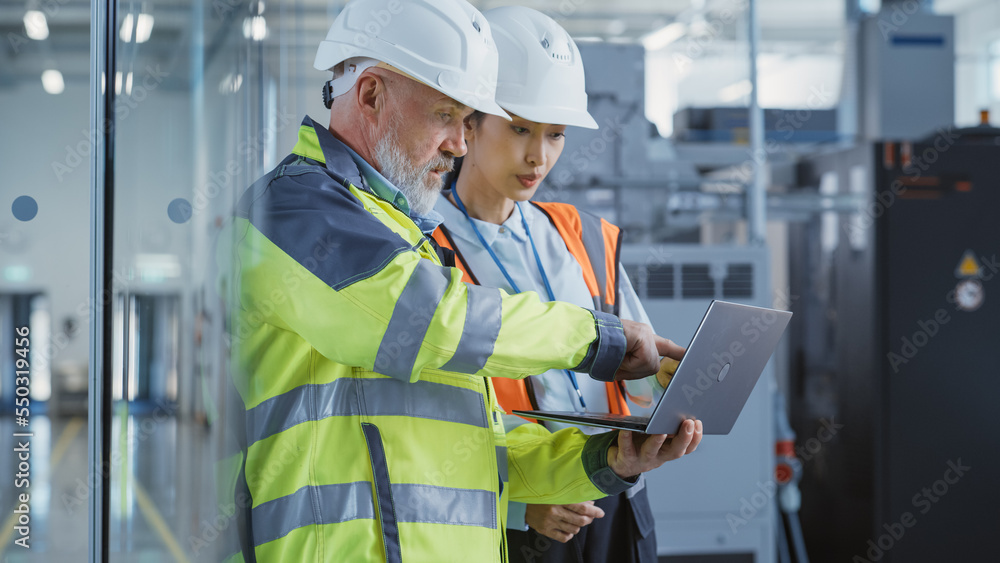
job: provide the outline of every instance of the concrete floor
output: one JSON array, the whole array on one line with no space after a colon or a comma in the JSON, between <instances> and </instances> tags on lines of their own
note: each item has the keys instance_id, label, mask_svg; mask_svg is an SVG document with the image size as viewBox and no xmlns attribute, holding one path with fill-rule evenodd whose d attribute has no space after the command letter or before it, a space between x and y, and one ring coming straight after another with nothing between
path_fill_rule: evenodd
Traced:
<instances>
[{"instance_id":1,"label":"concrete floor","mask_svg":"<svg viewBox=\"0 0 1000 563\"><path fill-rule=\"evenodd\" d=\"M146 414L115 417L113 423L109 545L112 560L144 563L218 561L225 557L230 546L233 520L219 515L215 481L216 463L222 442L214 429L172 416ZM86 418L52 418L36 416L31 419L30 466L30 550L14 544L14 503L18 494L26 491L13 485L18 463L14 433L22 431L10 416L0 418L0 502L2 525L0 529L0 563L68 562L88 561L88 504L91 491L88 467Z\"/></svg>"}]
</instances>

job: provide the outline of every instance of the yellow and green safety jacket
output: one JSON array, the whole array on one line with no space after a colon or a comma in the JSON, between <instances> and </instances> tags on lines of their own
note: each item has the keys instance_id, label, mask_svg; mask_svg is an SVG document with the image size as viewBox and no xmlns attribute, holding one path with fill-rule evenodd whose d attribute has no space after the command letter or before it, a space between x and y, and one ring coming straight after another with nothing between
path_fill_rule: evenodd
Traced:
<instances>
[{"instance_id":1,"label":"yellow and green safety jacket","mask_svg":"<svg viewBox=\"0 0 1000 563\"><path fill-rule=\"evenodd\" d=\"M244 561L385 562L504 561L506 501L567 504L619 493L631 486L607 467L607 451L615 432L588 437L573 428L550 434L537 424L505 432L489 377L521 378L557 367L586 372L599 379L611 380L624 355L625 337L618 318L560 302L543 303L532 293L515 295L463 283L461 270L444 266L436 248L409 216L405 197L368 181L347 146L306 116L293 153L241 195L237 208L229 262L235 284L231 291L232 379L245 407L243 462L236 493Z\"/></svg>"}]
</instances>

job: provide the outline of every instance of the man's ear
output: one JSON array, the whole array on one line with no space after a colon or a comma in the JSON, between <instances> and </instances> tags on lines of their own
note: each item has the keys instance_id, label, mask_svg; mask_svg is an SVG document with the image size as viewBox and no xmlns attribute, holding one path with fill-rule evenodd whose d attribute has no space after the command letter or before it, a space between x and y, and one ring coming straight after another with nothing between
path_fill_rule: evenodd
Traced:
<instances>
[{"instance_id":1,"label":"man's ear","mask_svg":"<svg viewBox=\"0 0 1000 563\"><path fill-rule=\"evenodd\" d=\"M376 123L385 106L385 95L386 89L385 84L381 77L373 73L366 73L359 77L357 81L357 98L358 106L364 119L374 124Z\"/></svg>"}]
</instances>

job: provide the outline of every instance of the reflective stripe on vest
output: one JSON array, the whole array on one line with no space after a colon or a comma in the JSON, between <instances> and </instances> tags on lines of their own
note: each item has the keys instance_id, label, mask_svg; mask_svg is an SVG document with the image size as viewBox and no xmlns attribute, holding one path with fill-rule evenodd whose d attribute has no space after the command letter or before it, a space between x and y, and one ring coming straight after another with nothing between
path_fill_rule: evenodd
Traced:
<instances>
[{"instance_id":1,"label":"reflective stripe on vest","mask_svg":"<svg viewBox=\"0 0 1000 563\"><path fill-rule=\"evenodd\" d=\"M303 487L289 495L266 502L253 508L254 542L256 547L280 538L297 529L312 525L332 524L359 519L372 519L376 518L372 483L367 481ZM461 489L428 485L392 483L391 491L396 523L436 523L491 528L496 528L495 513L496 496L493 491Z\"/></svg>"},{"instance_id":2,"label":"reflective stripe on vest","mask_svg":"<svg viewBox=\"0 0 1000 563\"><path fill-rule=\"evenodd\" d=\"M292 493L260 504L252 509L253 545L257 547L282 538L300 528L366 519L376 521L382 537L385 562L402 563L400 524L431 523L497 529L497 493L489 490L456 488L423 484L391 482L388 471L389 465L379 426L363 421L361 425L370 458L373 480L302 487ZM423 380L412 383L403 382L390 377L340 378L326 384L306 384L267 400L246 412L248 440L252 444L305 422L321 420L333 416L396 416L446 421L486 429L492 427L480 393L474 390ZM501 478L506 478L506 448L497 447L496 456L502 464Z\"/></svg>"},{"instance_id":3,"label":"reflective stripe on vest","mask_svg":"<svg viewBox=\"0 0 1000 563\"><path fill-rule=\"evenodd\" d=\"M618 268L622 235L620 228L594 215L579 212L577 208L569 204L552 202L530 202L548 217L565 243L569 251L580 264L584 279L593 300L595 310L619 315L620 305L617 300L619 279ZM492 378L498 403L509 414L514 410L535 410L524 380ZM442 224L432 235L438 244L456 252L456 265L463 273L463 280L467 283L478 283L473 273L454 243L447 228ZM610 413L630 415L620 382L606 382L606 389Z\"/></svg>"},{"instance_id":4,"label":"reflective stripe on vest","mask_svg":"<svg viewBox=\"0 0 1000 563\"><path fill-rule=\"evenodd\" d=\"M250 445L305 422L316 421L335 416L402 416L455 422L489 429L489 422L478 391L427 381L408 383L389 378L371 378L367 379L343 378L326 384L306 384L266 400L246 412L247 441ZM364 414L358 399L359 395L365 397Z\"/></svg>"}]
</instances>

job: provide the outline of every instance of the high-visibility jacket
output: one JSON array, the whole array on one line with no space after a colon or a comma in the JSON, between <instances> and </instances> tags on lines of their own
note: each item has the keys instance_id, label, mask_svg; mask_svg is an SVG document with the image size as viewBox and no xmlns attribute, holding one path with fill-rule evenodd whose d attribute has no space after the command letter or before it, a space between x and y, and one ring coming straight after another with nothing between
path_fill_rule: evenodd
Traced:
<instances>
[{"instance_id":1,"label":"high-visibility jacket","mask_svg":"<svg viewBox=\"0 0 1000 563\"><path fill-rule=\"evenodd\" d=\"M624 354L624 332L616 317L563 303L541 303L535 295L514 295L461 282L461 271L443 266L435 249L407 214L405 197L395 200L367 182L346 146L307 116L292 154L242 194L233 223L231 256L221 257L232 265L231 318L233 380L246 409L243 464L237 494L244 559L248 561L385 561L389 562L498 561L505 559L504 528L507 501L566 504L618 493L630 487L606 465L613 433L588 437L573 429L550 434L536 424L505 433L489 377L520 378L554 368L568 368L611 380Z\"/></svg>"},{"instance_id":2,"label":"high-visibility jacket","mask_svg":"<svg viewBox=\"0 0 1000 563\"><path fill-rule=\"evenodd\" d=\"M579 211L575 206L564 203L530 201L547 216L565 243L569 252L581 266L585 282L594 301L594 309L619 316L620 310L618 300L620 253L622 234L620 228L595 215ZM537 405L525 379L493 378L498 404L509 414L514 410L538 410ZM456 266L463 271L463 279L469 283L479 283L475 274L458 249L446 225L441 225L433 232L433 237L439 245L454 252L456 256ZM628 415L630 411L620 382L606 382L609 412Z\"/></svg>"}]
</instances>

